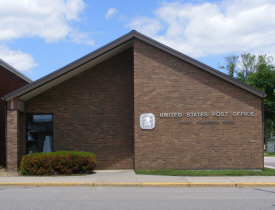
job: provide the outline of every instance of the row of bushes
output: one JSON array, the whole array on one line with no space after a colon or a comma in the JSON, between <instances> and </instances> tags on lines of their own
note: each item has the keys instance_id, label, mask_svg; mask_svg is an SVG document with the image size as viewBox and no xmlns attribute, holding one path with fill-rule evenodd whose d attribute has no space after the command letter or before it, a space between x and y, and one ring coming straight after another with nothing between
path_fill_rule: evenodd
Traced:
<instances>
[{"instance_id":1,"label":"row of bushes","mask_svg":"<svg viewBox=\"0 0 275 210\"><path fill-rule=\"evenodd\" d=\"M21 174L26 175L57 175L77 173L92 173L95 168L97 163L96 158L96 154L88 152L70 151L57 151L59 152L40 153L36 153L25 155L22 159L20 167Z\"/></svg>"}]
</instances>

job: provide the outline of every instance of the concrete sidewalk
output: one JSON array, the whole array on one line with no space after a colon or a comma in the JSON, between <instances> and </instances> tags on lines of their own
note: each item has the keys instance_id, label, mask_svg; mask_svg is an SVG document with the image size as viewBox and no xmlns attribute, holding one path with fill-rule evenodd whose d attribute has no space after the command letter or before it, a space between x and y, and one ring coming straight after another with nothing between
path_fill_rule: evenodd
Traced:
<instances>
[{"instance_id":1,"label":"concrete sidewalk","mask_svg":"<svg viewBox=\"0 0 275 210\"><path fill-rule=\"evenodd\" d=\"M77 176L62 176L32 177L28 176L12 177L0 177L0 186L96 186L137 186L144 187L148 186L163 187L170 187L174 186L185 187L275 187L275 176L244 176L206 177L174 176L166 176L144 175L136 175L134 170L96 170L94 174L89 175Z\"/></svg>"}]
</instances>

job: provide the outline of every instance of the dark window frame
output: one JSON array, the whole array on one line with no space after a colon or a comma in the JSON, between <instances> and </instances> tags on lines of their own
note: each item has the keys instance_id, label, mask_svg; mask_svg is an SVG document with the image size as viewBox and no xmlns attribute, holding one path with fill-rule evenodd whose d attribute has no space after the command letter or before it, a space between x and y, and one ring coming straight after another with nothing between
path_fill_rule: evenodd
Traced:
<instances>
[{"instance_id":1,"label":"dark window frame","mask_svg":"<svg viewBox=\"0 0 275 210\"><path fill-rule=\"evenodd\" d=\"M26 113L26 117L25 122L26 122L25 126L26 124L25 132L25 136L26 148L26 152L25 150L26 155L29 154L28 151L29 142L28 139L28 116L39 115L52 115L52 151L54 151L54 130L53 125L54 117L53 113Z\"/></svg>"}]
</instances>

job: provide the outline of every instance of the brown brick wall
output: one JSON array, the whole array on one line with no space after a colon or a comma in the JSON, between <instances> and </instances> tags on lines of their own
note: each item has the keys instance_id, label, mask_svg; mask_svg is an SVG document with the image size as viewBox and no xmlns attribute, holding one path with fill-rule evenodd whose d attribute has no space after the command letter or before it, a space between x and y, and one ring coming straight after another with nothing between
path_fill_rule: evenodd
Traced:
<instances>
[{"instance_id":1,"label":"brown brick wall","mask_svg":"<svg viewBox=\"0 0 275 210\"><path fill-rule=\"evenodd\" d=\"M258 97L202 70L153 47L135 38L134 43L134 91L135 129L135 169L229 169L233 168L238 169L263 169L262 117L262 100ZM141 113L153 113L156 117L156 127L152 130L141 130L139 123L139 119ZM160 118L159 114L164 112L179 112L184 115L180 118ZM209 116L205 119L200 117L186 118L186 112L207 112ZM254 117L233 117L232 112L254 112ZM221 123L216 125L210 124L195 124L199 120L217 120ZM212 112L229 112L227 117L220 118L212 117ZM223 124L223 120L235 120L235 125ZM191 121L192 125L185 125L178 123L181 121Z\"/></svg>"},{"instance_id":2,"label":"brown brick wall","mask_svg":"<svg viewBox=\"0 0 275 210\"><path fill-rule=\"evenodd\" d=\"M19 111L15 110L7 110L7 167L8 165L7 170L10 171L15 171L17 170L18 162L18 157L17 153L18 149L18 143L19 135L18 131L19 127L19 120L18 122L19 115Z\"/></svg>"},{"instance_id":3,"label":"brown brick wall","mask_svg":"<svg viewBox=\"0 0 275 210\"><path fill-rule=\"evenodd\" d=\"M133 103L134 99L133 68L133 49L131 48L92 68L58 85L27 101L25 104L26 113L20 115L20 159L26 152L26 114L37 113L49 113L53 114L53 147L54 151L66 150L77 151L75 150L93 152L97 154L98 165L97 169L134 169L134 123L133 119L134 107Z\"/></svg>"},{"instance_id":4,"label":"brown brick wall","mask_svg":"<svg viewBox=\"0 0 275 210\"><path fill-rule=\"evenodd\" d=\"M27 82L13 73L6 69L2 66L0 64L0 98L17 89L27 84L29 83ZM4 101L0 99L0 165L5 166L6 166L6 157L5 132L5 103Z\"/></svg>"},{"instance_id":5,"label":"brown brick wall","mask_svg":"<svg viewBox=\"0 0 275 210\"><path fill-rule=\"evenodd\" d=\"M194 66L140 41L135 38L133 47L31 99L25 103L26 113L20 115L20 140L19 144L20 158L26 153L26 114L53 113L53 145L54 151L63 150L77 150L90 151L97 154L98 164L98 169L167 169L263 169L262 114L262 99ZM141 113L153 113L156 117L156 127L152 130L141 130L139 123L139 118ZM189 118L185 117L187 112L207 112L208 118L197 117ZM160 118L159 113L183 113L182 118ZM255 117L233 117L231 112L253 112ZM212 112L229 112L227 117L211 117ZM219 121L219 124L197 124L196 121ZM223 121L231 121L235 120L235 124L223 124ZM180 124L180 121L191 122L191 125Z\"/></svg>"}]
</instances>

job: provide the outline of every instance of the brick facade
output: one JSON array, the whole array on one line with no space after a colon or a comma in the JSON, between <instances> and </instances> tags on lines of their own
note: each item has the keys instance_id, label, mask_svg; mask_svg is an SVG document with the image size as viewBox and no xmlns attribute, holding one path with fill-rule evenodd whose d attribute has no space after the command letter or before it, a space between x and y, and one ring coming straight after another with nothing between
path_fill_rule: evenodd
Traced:
<instances>
[{"instance_id":1,"label":"brick facade","mask_svg":"<svg viewBox=\"0 0 275 210\"><path fill-rule=\"evenodd\" d=\"M10 71L6 69L2 66L0 64L0 98L9 93L27 84L29 83ZM0 99L0 165L5 166L6 166L6 158L5 131L5 102Z\"/></svg>"},{"instance_id":2,"label":"brick facade","mask_svg":"<svg viewBox=\"0 0 275 210\"><path fill-rule=\"evenodd\" d=\"M221 76L217 76L174 56L159 48L154 47L155 42L148 44L135 37L130 40L131 47L102 62L32 98L25 101L25 112L18 113L19 126L17 129L19 136L16 159L18 154L18 164L26 151L26 114L53 114L53 151L68 150L77 150L93 152L97 155L98 165L97 169L240 169L263 169L263 160L262 93L257 94L255 91L237 84ZM152 130L141 130L140 125L140 115L144 113L153 113L156 117L156 127ZM160 113L181 113L183 117L160 117ZM199 116L187 117L187 113L192 112L207 113L207 117ZM232 116L233 112L246 113L253 113L253 116ZM212 116L212 113L228 113L222 117ZM48 80L45 76L45 85ZM95 51L96 56L100 51ZM88 55L84 60L93 55Z\"/></svg>"},{"instance_id":3,"label":"brick facade","mask_svg":"<svg viewBox=\"0 0 275 210\"><path fill-rule=\"evenodd\" d=\"M12 171L16 171L18 166L19 162L17 154L19 145L18 142L19 144L19 111L17 110L7 110L7 167L8 165L7 170Z\"/></svg>"},{"instance_id":4,"label":"brick facade","mask_svg":"<svg viewBox=\"0 0 275 210\"><path fill-rule=\"evenodd\" d=\"M135 138L135 169L245 169L263 169L262 115L262 99L219 78L212 75L143 42L136 39L134 42L134 70ZM152 130L141 130L139 123L139 119L141 113L153 113L156 117L156 127ZM207 118L195 117L186 118L186 112L207 112L209 116ZM184 115L180 118L160 118L160 113L165 113L175 112L179 112ZM254 112L254 117L233 117L230 112ZM228 117L212 117L211 112L229 112ZM221 124L196 124L197 121L204 121L202 120L213 121L211 120L219 121ZM235 125L223 124L223 120L235 120ZM180 124L179 121L192 121L191 125Z\"/></svg>"},{"instance_id":5,"label":"brick facade","mask_svg":"<svg viewBox=\"0 0 275 210\"><path fill-rule=\"evenodd\" d=\"M29 100L25 102L25 113L20 115L20 138L19 159L26 154L26 114L39 114L46 113L53 114L53 150L58 151L62 150L94 152L97 156L98 165L97 169L132 169L134 162L134 148L133 95L133 49L131 48L70 79Z\"/></svg>"}]
</instances>

